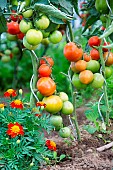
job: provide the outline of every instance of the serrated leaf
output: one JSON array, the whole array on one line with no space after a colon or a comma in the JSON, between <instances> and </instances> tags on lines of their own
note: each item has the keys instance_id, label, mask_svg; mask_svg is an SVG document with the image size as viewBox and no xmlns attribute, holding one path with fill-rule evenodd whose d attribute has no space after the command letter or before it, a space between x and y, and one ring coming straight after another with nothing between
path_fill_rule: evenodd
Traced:
<instances>
[{"instance_id":1,"label":"serrated leaf","mask_svg":"<svg viewBox=\"0 0 113 170\"><path fill-rule=\"evenodd\" d=\"M7 0L0 0L0 7L2 10L6 7L7 3Z\"/></svg>"},{"instance_id":2,"label":"serrated leaf","mask_svg":"<svg viewBox=\"0 0 113 170\"><path fill-rule=\"evenodd\" d=\"M79 15L78 8L78 0L72 0L72 3L74 8L77 15Z\"/></svg>"},{"instance_id":3,"label":"serrated leaf","mask_svg":"<svg viewBox=\"0 0 113 170\"><path fill-rule=\"evenodd\" d=\"M89 120L93 122L97 121L96 120L99 116L98 111L94 111L90 110L91 111L87 111L86 110L85 115L87 118Z\"/></svg>"},{"instance_id":4,"label":"serrated leaf","mask_svg":"<svg viewBox=\"0 0 113 170\"><path fill-rule=\"evenodd\" d=\"M67 15L63 12L62 12L55 7L51 6L52 5L47 5L36 3L35 5L35 9L40 11L46 14L46 15L50 15L57 18L62 19L71 20L73 17L69 15Z\"/></svg>"},{"instance_id":5,"label":"serrated leaf","mask_svg":"<svg viewBox=\"0 0 113 170\"><path fill-rule=\"evenodd\" d=\"M60 19L50 16L49 17L50 21L51 21L56 24L64 24L64 22Z\"/></svg>"},{"instance_id":6,"label":"serrated leaf","mask_svg":"<svg viewBox=\"0 0 113 170\"><path fill-rule=\"evenodd\" d=\"M93 134L96 132L97 128L93 127L95 126L88 125L86 125L82 128L88 132L88 133Z\"/></svg>"}]
</instances>

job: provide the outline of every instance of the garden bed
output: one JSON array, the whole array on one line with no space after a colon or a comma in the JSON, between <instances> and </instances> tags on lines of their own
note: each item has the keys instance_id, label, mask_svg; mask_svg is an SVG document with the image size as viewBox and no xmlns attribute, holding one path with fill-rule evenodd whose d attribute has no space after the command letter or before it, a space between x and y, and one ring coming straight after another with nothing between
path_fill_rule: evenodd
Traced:
<instances>
[{"instance_id":1,"label":"garden bed","mask_svg":"<svg viewBox=\"0 0 113 170\"><path fill-rule=\"evenodd\" d=\"M101 138L97 138L96 133L95 135L91 135L84 130L82 129L83 125L88 123L88 120L86 120L83 112L87 109L84 107L80 107L82 108L78 108L77 111L78 119L81 131L81 138L82 138L81 142L78 143L77 141L73 142L72 143L70 146L66 144L62 138L58 136L58 134L57 132L53 132L51 136L48 138L55 141L57 145L57 149L58 155L65 154L66 156L63 160L58 163L55 164L50 166L50 165L41 167L40 170L112 170L113 166L113 159L112 161L113 155L113 151L111 148L102 152L100 152L96 151L97 148L101 146L105 145L105 143ZM113 139L113 134L109 134L111 135L104 135L104 139L107 141L112 141Z\"/></svg>"}]
</instances>

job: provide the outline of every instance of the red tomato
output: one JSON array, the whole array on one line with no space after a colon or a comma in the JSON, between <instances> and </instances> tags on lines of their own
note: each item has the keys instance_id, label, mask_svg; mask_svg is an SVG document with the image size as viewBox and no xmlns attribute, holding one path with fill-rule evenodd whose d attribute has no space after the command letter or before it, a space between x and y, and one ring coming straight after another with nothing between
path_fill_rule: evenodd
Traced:
<instances>
[{"instance_id":1,"label":"red tomato","mask_svg":"<svg viewBox=\"0 0 113 170\"><path fill-rule=\"evenodd\" d=\"M50 66L46 64L43 64L39 67L38 72L41 77L49 77L51 75L52 71L51 67Z\"/></svg>"},{"instance_id":2,"label":"red tomato","mask_svg":"<svg viewBox=\"0 0 113 170\"><path fill-rule=\"evenodd\" d=\"M40 61L40 65L45 64L50 64L51 68L54 64L54 62L52 58L51 57L43 56ZM47 61L47 62L46 63L46 61Z\"/></svg>"},{"instance_id":3,"label":"red tomato","mask_svg":"<svg viewBox=\"0 0 113 170\"><path fill-rule=\"evenodd\" d=\"M91 47L96 46L100 46L101 41L98 36L92 36L88 41L88 45Z\"/></svg>"},{"instance_id":4,"label":"red tomato","mask_svg":"<svg viewBox=\"0 0 113 170\"><path fill-rule=\"evenodd\" d=\"M100 55L98 50L94 48L90 51L90 55L93 60L99 60L100 59Z\"/></svg>"},{"instance_id":5,"label":"red tomato","mask_svg":"<svg viewBox=\"0 0 113 170\"><path fill-rule=\"evenodd\" d=\"M12 21L9 23L7 23L7 29L8 27L7 32L13 35L15 35L19 33L20 33L19 24L16 22Z\"/></svg>"},{"instance_id":6,"label":"red tomato","mask_svg":"<svg viewBox=\"0 0 113 170\"><path fill-rule=\"evenodd\" d=\"M16 11L14 10L12 10L12 14L13 13L10 17L12 21L16 22L18 20L22 20L23 16L21 15L16 15Z\"/></svg>"},{"instance_id":7,"label":"red tomato","mask_svg":"<svg viewBox=\"0 0 113 170\"><path fill-rule=\"evenodd\" d=\"M23 40L23 39L25 35L24 33L20 32L21 33L17 34L18 39Z\"/></svg>"},{"instance_id":8,"label":"red tomato","mask_svg":"<svg viewBox=\"0 0 113 170\"><path fill-rule=\"evenodd\" d=\"M103 52L107 52L109 50L106 48L102 48ZM104 42L103 46L106 46L110 44L109 42L105 43L107 42Z\"/></svg>"}]
</instances>

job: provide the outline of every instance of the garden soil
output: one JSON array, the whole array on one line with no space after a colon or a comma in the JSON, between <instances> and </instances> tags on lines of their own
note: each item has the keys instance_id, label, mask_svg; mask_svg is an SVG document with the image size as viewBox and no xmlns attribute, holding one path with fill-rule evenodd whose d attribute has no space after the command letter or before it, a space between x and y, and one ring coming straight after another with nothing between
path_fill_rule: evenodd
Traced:
<instances>
[{"instance_id":1,"label":"garden soil","mask_svg":"<svg viewBox=\"0 0 113 170\"><path fill-rule=\"evenodd\" d=\"M86 119L84 115L84 111L88 108L84 107L83 107L76 109L80 129L81 131L81 142L74 141L70 144L68 144L60 137L59 136L57 132L53 132L50 137L46 139L50 139L56 142L57 146L57 152L60 157L61 154L65 154L66 156L62 161L58 162L53 162L53 164L40 167L40 170L113 170L113 149L111 148L102 152L100 152L96 151L97 148L106 144L113 140L113 134L108 135L104 134L103 139L97 137L97 135L91 135L83 129L83 125L90 123ZM64 123L65 125L69 125L69 120L64 119Z\"/></svg>"}]
</instances>

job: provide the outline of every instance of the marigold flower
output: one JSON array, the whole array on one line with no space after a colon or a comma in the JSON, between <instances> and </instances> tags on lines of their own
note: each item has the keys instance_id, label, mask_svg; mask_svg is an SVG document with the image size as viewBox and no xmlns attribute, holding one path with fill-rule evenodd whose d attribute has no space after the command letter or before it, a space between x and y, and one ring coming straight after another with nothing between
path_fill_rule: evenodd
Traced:
<instances>
[{"instance_id":1,"label":"marigold flower","mask_svg":"<svg viewBox=\"0 0 113 170\"><path fill-rule=\"evenodd\" d=\"M0 103L0 110L2 110L3 112L5 105L4 103Z\"/></svg>"},{"instance_id":2,"label":"marigold flower","mask_svg":"<svg viewBox=\"0 0 113 170\"><path fill-rule=\"evenodd\" d=\"M35 114L35 116L40 117L43 115L41 114Z\"/></svg>"},{"instance_id":3,"label":"marigold flower","mask_svg":"<svg viewBox=\"0 0 113 170\"><path fill-rule=\"evenodd\" d=\"M37 102L36 104L37 108L39 105L39 107L43 106L45 109L46 105L44 102Z\"/></svg>"},{"instance_id":4,"label":"marigold flower","mask_svg":"<svg viewBox=\"0 0 113 170\"><path fill-rule=\"evenodd\" d=\"M51 150L56 151L56 143L54 141L50 140L46 140L46 145L50 151Z\"/></svg>"},{"instance_id":5,"label":"marigold flower","mask_svg":"<svg viewBox=\"0 0 113 170\"><path fill-rule=\"evenodd\" d=\"M7 134L10 136L12 137L10 138L14 138L19 135L24 135L24 131L22 126L17 122L15 123L9 123L8 126Z\"/></svg>"},{"instance_id":6,"label":"marigold flower","mask_svg":"<svg viewBox=\"0 0 113 170\"><path fill-rule=\"evenodd\" d=\"M12 89L8 89L4 94L4 97L13 97L17 96L16 90Z\"/></svg>"},{"instance_id":7,"label":"marigold flower","mask_svg":"<svg viewBox=\"0 0 113 170\"><path fill-rule=\"evenodd\" d=\"M15 100L10 103L10 105L12 108L16 108L23 109L23 105L22 101L21 101L18 99Z\"/></svg>"}]
</instances>

